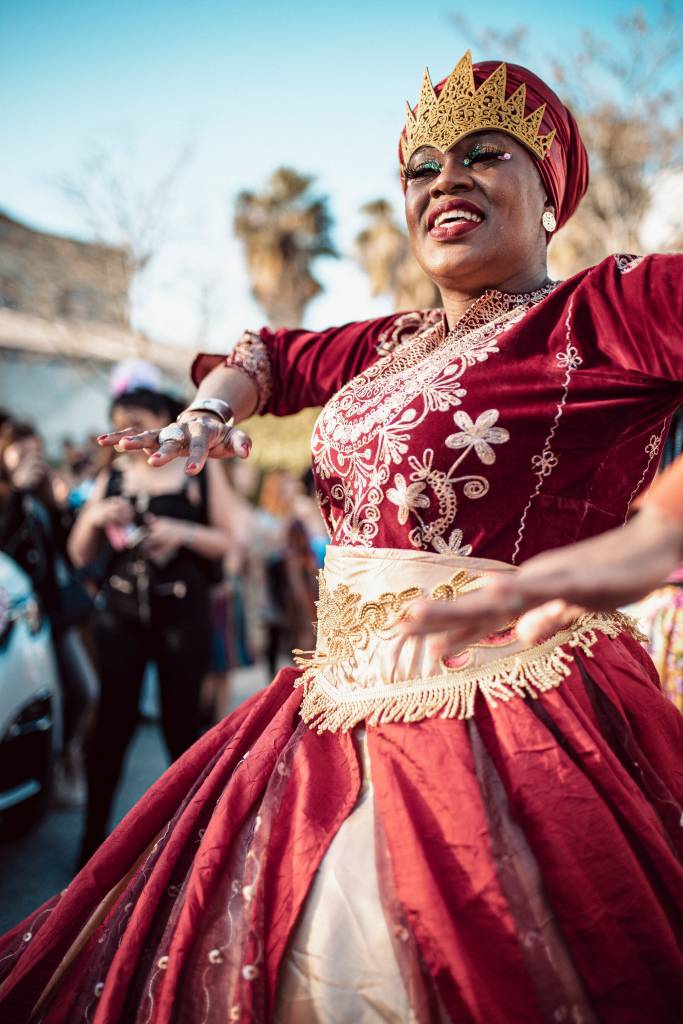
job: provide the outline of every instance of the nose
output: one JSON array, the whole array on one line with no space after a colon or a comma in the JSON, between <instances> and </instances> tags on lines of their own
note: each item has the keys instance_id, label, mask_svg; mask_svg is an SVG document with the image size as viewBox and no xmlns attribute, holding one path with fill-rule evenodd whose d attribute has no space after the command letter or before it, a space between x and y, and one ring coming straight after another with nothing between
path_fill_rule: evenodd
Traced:
<instances>
[{"instance_id":1,"label":"nose","mask_svg":"<svg viewBox=\"0 0 683 1024\"><path fill-rule=\"evenodd\" d=\"M464 166L454 153L447 153L444 157L441 172L431 181L430 194L432 198L437 198L442 195L447 195L462 191L470 191L473 187L473 180L469 169Z\"/></svg>"}]
</instances>

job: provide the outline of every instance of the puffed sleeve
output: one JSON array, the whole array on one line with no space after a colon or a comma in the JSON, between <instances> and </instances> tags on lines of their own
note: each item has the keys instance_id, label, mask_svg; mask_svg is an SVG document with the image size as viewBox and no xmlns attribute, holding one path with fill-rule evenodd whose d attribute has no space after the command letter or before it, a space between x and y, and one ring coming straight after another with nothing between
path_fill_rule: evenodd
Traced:
<instances>
[{"instance_id":1,"label":"puffed sleeve","mask_svg":"<svg viewBox=\"0 0 683 1024\"><path fill-rule=\"evenodd\" d=\"M304 408L322 405L346 383L377 359L380 354L378 350L397 318L396 314L387 317L352 323L318 332L299 330L261 328L259 332L246 331L228 356L199 354L193 364L191 377L197 386L208 372L219 365L233 366L248 374L255 383L258 394L257 412L262 414L289 415Z\"/></svg>"},{"instance_id":2,"label":"puffed sleeve","mask_svg":"<svg viewBox=\"0 0 683 1024\"><path fill-rule=\"evenodd\" d=\"M618 254L605 260L585 279L588 313L594 325L597 345L610 362L628 371L669 382L683 382L683 254L657 254L641 257Z\"/></svg>"}]
</instances>

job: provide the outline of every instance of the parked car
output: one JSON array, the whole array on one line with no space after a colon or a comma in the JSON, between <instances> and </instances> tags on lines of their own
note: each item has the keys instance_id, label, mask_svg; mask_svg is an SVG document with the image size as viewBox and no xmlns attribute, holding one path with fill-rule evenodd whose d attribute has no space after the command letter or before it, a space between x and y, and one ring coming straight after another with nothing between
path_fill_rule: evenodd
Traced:
<instances>
[{"instance_id":1,"label":"parked car","mask_svg":"<svg viewBox=\"0 0 683 1024\"><path fill-rule=\"evenodd\" d=\"M61 739L61 706L57 672L49 624L43 616L30 579L7 555L0 553L0 835L9 836L22 834L36 822L44 810L50 795L54 758Z\"/></svg>"}]
</instances>

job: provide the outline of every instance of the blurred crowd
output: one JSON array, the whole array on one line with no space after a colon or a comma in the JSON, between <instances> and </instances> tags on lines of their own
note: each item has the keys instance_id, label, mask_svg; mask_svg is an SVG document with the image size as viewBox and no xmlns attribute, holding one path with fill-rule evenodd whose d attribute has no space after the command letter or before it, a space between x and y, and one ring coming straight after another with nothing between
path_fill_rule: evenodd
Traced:
<instances>
[{"instance_id":1,"label":"blurred crowd","mask_svg":"<svg viewBox=\"0 0 683 1024\"><path fill-rule=\"evenodd\" d=\"M64 440L60 458L48 459L39 430L7 413L0 413L0 549L26 573L49 621L61 695L63 728L54 782L54 800L85 808L80 860L84 861L105 838L125 756L143 712L159 720L169 761L176 759L210 726L227 714L231 696L231 674L238 668L262 664L264 685L290 659L292 650L313 648L317 578L328 539L309 474L299 480L286 471L262 473L249 462L212 460L196 479L185 476L183 459L158 469L149 466L144 452L122 454L98 446L95 438ZM154 368L139 364L113 376L111 418L114 429L152 430L174 420L182 406L164 391Z\"/></svg>"}]
</instances>

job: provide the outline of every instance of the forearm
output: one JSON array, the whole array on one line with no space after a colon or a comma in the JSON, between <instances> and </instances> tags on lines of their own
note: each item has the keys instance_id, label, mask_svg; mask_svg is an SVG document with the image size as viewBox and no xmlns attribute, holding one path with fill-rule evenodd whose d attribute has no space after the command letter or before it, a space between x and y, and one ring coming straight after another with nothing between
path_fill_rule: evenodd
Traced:
<instances>
[{"instance_id":1,"label":"forearm","mask_svg":"<svg viewBox=\"0 0 683 1024\"><path fill-rule=\"evenodd\" d=\"M102 540L102 531L93 521L87 506L77 518L67 542L67 551L70 559L75 567L80 568L92 562L98 555Z\"/></svg>"},{"instance_id":2,"label":"forearm","mask_svg":"<svg viewBox=\"0 0 683 1024\"><path fill-rule=\"evenodd\" d=\"M637 503L642 507L654 506L683 526L683 456L679 456L666 470L657 477L649 490Z\"/></svg>"},{"instance_id":3,"label":"forearm","mask_svg":"<svg viewBox=\"0 0 683 1024\"><path fill-rule=\"evenodd\" d=\"M248 374L236 368L222 365L210 371L199 384L195 399L217 398L228 403L232 409L235 417L235 423L239 423L251 415L255 411L258 401L258 395L256 385Z\"/></svg>"},{"instance_id":4,"label":"forearm","mask_svg":"<svg viewBox=\"0 0 683 1024\"><path fill-rule=\"evenodd\" d=\"M557 598L596 610L604 610L637 600L662 583L683 558L683 521L675 519L652 503L645 503L641 510L628 524L575 545L538 556L523 565L511 585L526 598L527 608L546 600Z\"/></svg>"},{"instance_id":5,"label":"forearm","mask_svg":"<svg viewBox=\"0 0 683 1024\"><path fill-rule=\"evenodd\" d=\"M223 528L206 525L202 525L189 522L183 524L183 546L200 556L209 559L223 558L231 548L232 538Z\"/></svg>"}]
</instances>

